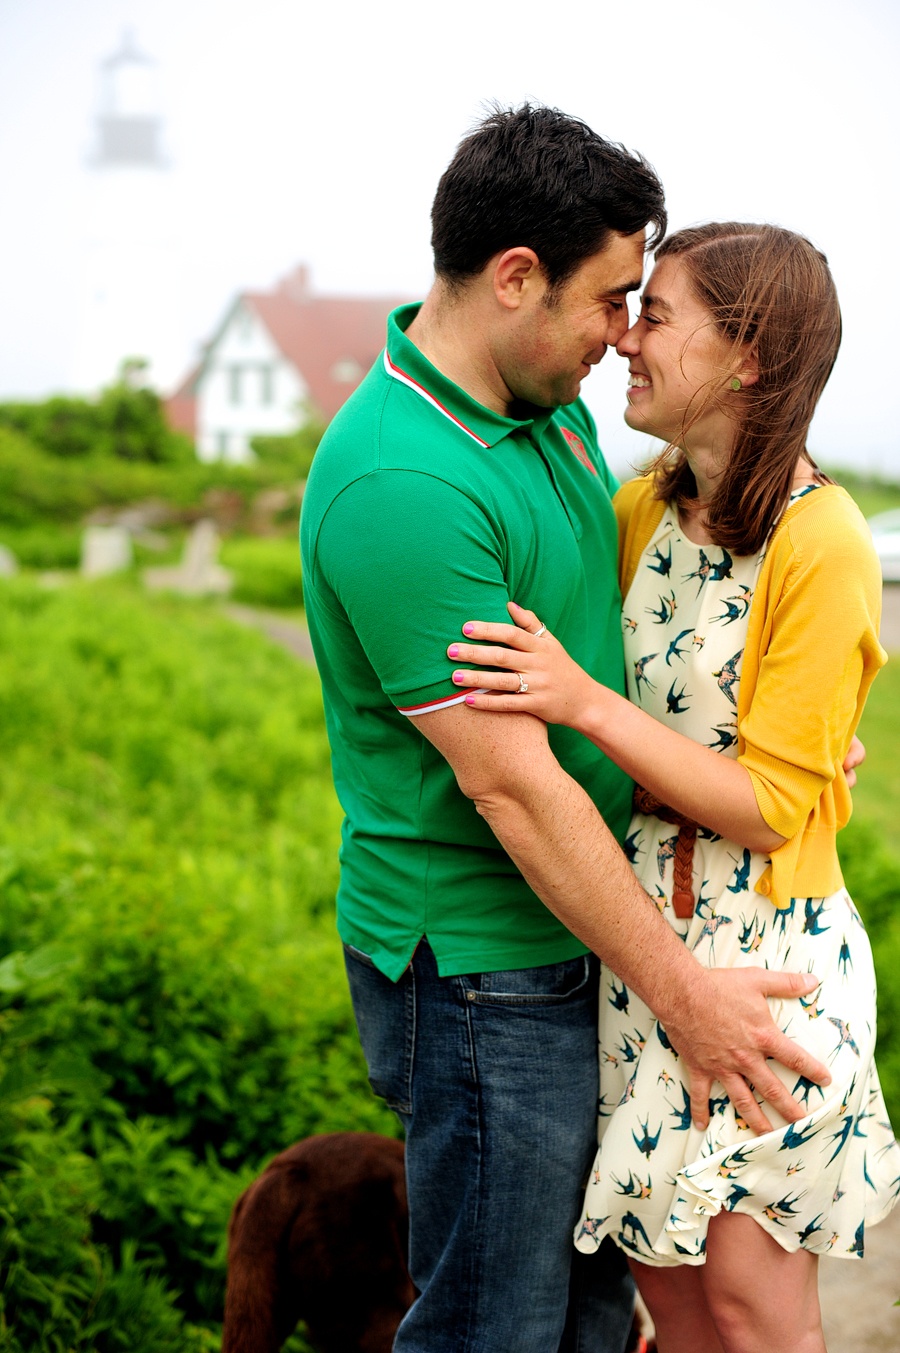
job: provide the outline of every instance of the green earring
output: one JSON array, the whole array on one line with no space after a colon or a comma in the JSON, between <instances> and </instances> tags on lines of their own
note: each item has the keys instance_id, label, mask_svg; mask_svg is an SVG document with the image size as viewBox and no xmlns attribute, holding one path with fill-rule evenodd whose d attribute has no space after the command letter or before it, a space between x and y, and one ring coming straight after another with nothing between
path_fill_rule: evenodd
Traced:
<instances>
[{"instance_id":1,"label":"green earring","mask_svg":"<svg viewBox=\"0 0 900 1353\"><path fill-rule=\"evenodd\" d=\"M732 390L736 392L742 389L742 385L740 379L734 376L731 381L731 386Z\"/></svg>"}]
</instances>

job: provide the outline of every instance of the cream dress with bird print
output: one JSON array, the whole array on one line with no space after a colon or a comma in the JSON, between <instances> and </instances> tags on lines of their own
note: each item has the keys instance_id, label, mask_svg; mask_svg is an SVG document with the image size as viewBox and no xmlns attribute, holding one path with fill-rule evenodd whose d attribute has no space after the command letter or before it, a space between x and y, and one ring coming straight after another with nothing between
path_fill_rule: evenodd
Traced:
<instances>
[{"instance_id":1,"label":"cream dress with bird print","mask_svg":"<svg viewBox=\"0 0 900 1353\"><path fill-rule=\"evenodd\" d=\"M693 858L694 915L677 919L672 906L674 853L678 829L654 816L636 814L624 847L645 890L701 963L708 967L756 966L817 973L823 984L811 997L769 1002L775 1023L828 1066L834 1080L824 1089L773 1062L774 1069L808 1115L790 1126L766 1105L774 1131L757 1137L737 1115L719 1083L714 1084L709 1127L703 1132L692 1127L688 1087L678 1056L651 1011L604 965L601 978L599 1146L575 1240L580 1251L593 1252L607 1233L631 1256L652 1265L704 1263L708 1220L724 1209L750 1215L786 1249L853 1257L863 1255L865 1226L885 1217L900 1194L900 1150L888 1121L873 1059L875 1036L875 979L869 942L858 913L844 888L826 898L795 897L782 911L754 887L770 860L699 827ZM726 756L737 757L737 691L749 611L763 556L733 557L721 547L694 544L685 536L671 507L667 507L624 601L623 618L630 699L661 722Z\"/></svg>"}]
</instances>

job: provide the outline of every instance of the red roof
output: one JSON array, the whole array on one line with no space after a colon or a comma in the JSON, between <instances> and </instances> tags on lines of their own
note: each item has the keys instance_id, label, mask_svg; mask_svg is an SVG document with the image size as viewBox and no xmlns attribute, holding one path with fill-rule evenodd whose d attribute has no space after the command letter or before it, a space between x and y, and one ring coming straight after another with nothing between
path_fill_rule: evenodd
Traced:
<instances>
[{"instance_id":1,"label":"red roof","mask_svg":"<svg viewBox=\"0 0 900 1353\"><path fill-rule=\"evenodd\" d=\"M387 315L408 298L361 298L316 296L310 292L308 269L301 264L270 293L243 293L228 312L225 324L241 301L257 312L284 356L296 367L308 388L312 406L328 422L367 373L385 345ZM196 436L196 388L215 343L215 339L202 362L189 373L175 392L163 401L170 426Z\"/></svg>"},{"instance_id":2,"label":"red roof","mask_svg":"<svg viewBox=\"0 0 900 1353\"><path fill-rule=\"evenodd\" d=\"M281 282L277 290L271 293L245 293L242 299L259 314L281 351L299 371L309 389L311 401L327 421L335 414L374 363L385 344L387 315L406 298L353 298L317 296L309 292L307 269L300 267Z\"/></svg>"}]
</instances>

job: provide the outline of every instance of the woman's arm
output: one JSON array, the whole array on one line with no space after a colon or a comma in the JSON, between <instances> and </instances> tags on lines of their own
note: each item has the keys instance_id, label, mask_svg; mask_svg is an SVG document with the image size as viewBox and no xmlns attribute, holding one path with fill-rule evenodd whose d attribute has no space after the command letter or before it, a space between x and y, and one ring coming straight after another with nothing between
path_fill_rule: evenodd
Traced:
<instances>
[{"instance_id":1,"label":"woman's arm","mask_svg":"<svg viewBox=\"0 0 900 1353\"><path fill-rule=\"evenodd\" d=\"M750 775L739 762L722 756L663 725L619 695L590 678L547 630L538 636L539 622L533 613L509 603L516 626L468 622L463 628L468 637L509 645L504 648L486 648L463 643L451 645L447 654L452 658L506 669L498 672L454 671L454 682L500 693L469 695L465 701L473 708L505 712L529 712L549 723L562 723L583 734L642 786L687 817L758 853L771 853L787 839L769 828L759 809ZM518 693L520 678L528 687L527 693Z\"/></svg>"}]
</instances>

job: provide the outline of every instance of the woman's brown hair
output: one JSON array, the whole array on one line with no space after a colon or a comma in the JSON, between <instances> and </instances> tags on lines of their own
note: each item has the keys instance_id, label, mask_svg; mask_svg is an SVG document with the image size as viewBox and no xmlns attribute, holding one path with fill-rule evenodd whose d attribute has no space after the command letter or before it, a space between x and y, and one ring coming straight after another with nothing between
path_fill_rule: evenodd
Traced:
<instances>
[{"instance_id":1,"label":"woman's brown hair","mask_svg":"<svg viewBox=\"0 0 900 1353\"><path fill-rule=\"evenodd\" d=\"M758 381L744 389L732 455L704 508L705 523L714 542L740 556L758 552L788 501L797 461L802 456L816 469L806 446L807 433L817 403L836 359L841 337L841 318L836 292L825 256L802 236L777 226L728 222L689 227L666 238L656 252L656 260L678 257L685 266L695 293L737 356L749 349L758 364ZM684 452L670 444L654 464L657 497L696 504L697 486ZM713 389L686 419L684 432L718 396Z\"/></svg>"}]
</instances>

